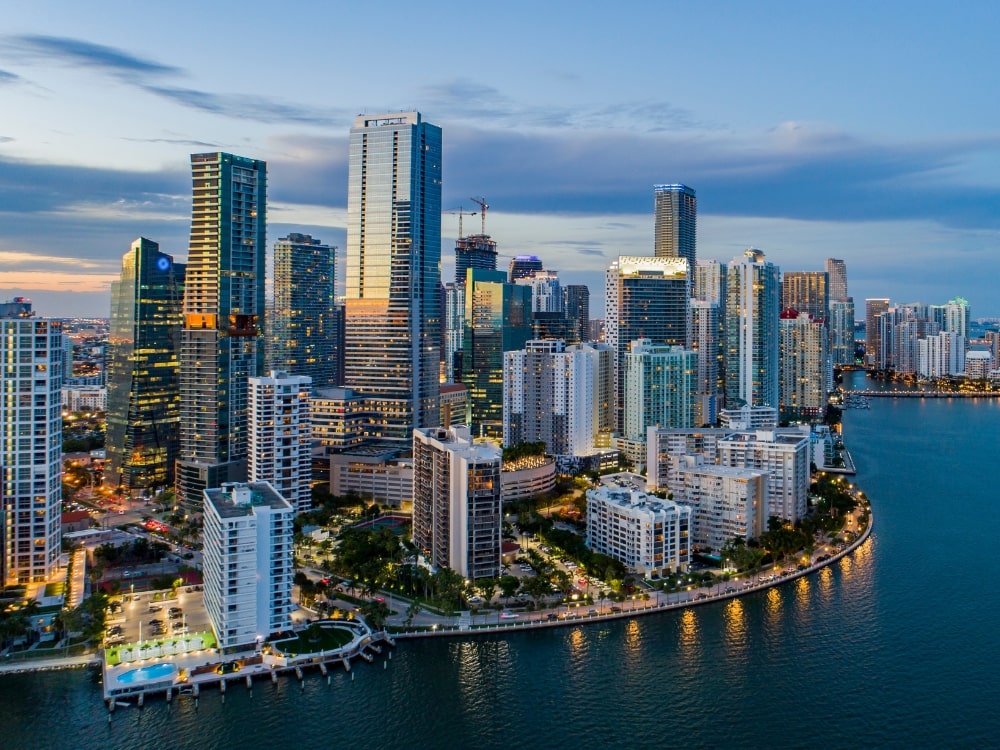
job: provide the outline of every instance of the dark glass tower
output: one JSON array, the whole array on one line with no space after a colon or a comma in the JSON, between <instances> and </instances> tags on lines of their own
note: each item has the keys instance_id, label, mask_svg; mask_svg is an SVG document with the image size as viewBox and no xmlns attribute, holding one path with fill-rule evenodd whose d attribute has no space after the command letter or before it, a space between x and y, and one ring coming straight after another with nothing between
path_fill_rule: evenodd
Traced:
<instances>
[{"instance_id":1,"label":"dark glass tower","mask_svg":"<svg viewBox=\"0 0 1000 750\"><path fill-rule=\"evenodd\" d=\"M543 270L542 262L537 256L529 255L520 255L514 257L511 261L509 268L509 279L512 284L518 279L530 277L534 272Z\"/></svg>"},{"instance_id":2,"label":"dark glass tower","mask_svg":"<svg viewBox=\"0 0 1000 750\"><path fill-rule=\"evenodd\" d=\"M696 234L697 202L695 190L683 184L654 185L654 209L655 213L654 254L658 257L679 257L687 259L692 289L694 278L693 273L696 263Z\"/></svg>"},{"instance_id":3,"label":"dark glass tower","mask_svg":"<svg viewBox=\"0 0 1000 750\"><path fill-rule=\"evenodd\" d=\"M586 342L590 340L589 329L590 318L589 309L589 287L585 285L569 285L564 288L564 308L566 317L574 321L576 328L576 341L581 342Z\"/></svg>"},{"instance_id":4,"label":"dark glass tower","mask_svg":"<svg viewBox=\"0 0 1000 750\"><path fill-rule=\"evenodd\" d=\"M204 488L219 487L224 482L246 480L248 433L248 378L263 374L264 364L261 323L264 312L266 209L266 164L262 161L222 153L192 154L193 201L191 235L185 283L180 359L181 414L180 453L175 474L178 499L190 508L200 508Z\"/></svg>"},{"instance_id":5,"label":"dark glass tower","mask_svg":"<svg viewBox=\"0 0 1000 750\"><path fill-rule=\"evenodd\" d=\"M311 377L313 389L336 387L338 351L338 318L334 294L336 248L323 244L309 235L293 233L276 241L274 248L274 307L268 331L268 369L284 371L292 375Z\"/></svg>"},{"instance_id":6,"label":"dark glass tower","mask_svg":"<svg viewBox=\"0 0 1000 750\"><path fill-rule=\"evenodd\" d=\"M132 491L172 485L174 477L174 464L178 455L180 411L179 352L184 265L174 263L172 256L160 252L158 243L139 237L123 257L121 277L112 283L107 404L107 483Z\"/></svg>"},{"instance_id":7,"label":"dark glass tower","mask_svg":"<svg viewBox=\"0 0 1000 750\"><path fill-rule=\"evenodd\" d=\"M466 278L466 270L470 268L482 270L496 270L497 256L497 243L488 236L480 234L463 237L456 240L455 255L455 282L464 285Z\"/></svg>"}]
</instances>

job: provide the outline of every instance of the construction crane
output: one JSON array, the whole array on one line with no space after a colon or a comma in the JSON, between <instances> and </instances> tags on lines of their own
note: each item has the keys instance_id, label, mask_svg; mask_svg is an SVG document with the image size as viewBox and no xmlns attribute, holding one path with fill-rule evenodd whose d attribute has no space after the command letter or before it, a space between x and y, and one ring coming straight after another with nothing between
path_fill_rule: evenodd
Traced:
<instances>
[{"instance_id":1,"label":"construction crane","mask_svg":"<svg viewBox=\"0 0 1000 750\"><path fill-rule=\"evenodd\" d=\"M464 215L475 216L476 212L464 212L464 205L456 209L444 212L449 215L459 215L459 226L458 237L460 240L463 236L462 220Z\"/></svg>"},{"instance_id":2,"label":"construction crane","mask_svg":"<svg viewBox=\"0 0 1000 750\"><path fill-rule=\"evenodd\" d=\"M479 206L481 210L482 230L482 235L486 235L485 225L487 210L489 209L489 205L485 201L485 197L476 198L474 197L470 199Z\"/></svg>"}]
</instances>

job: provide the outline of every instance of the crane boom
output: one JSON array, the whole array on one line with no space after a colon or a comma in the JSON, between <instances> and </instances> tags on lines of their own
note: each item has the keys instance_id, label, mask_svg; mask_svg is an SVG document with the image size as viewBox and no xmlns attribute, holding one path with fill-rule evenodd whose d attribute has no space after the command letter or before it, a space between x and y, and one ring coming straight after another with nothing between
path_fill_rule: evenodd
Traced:
<instances>
[{"instance_id":1,"label":"crane boom","mask_svg":"<svg viewBox=\"0 0 1000 750\"><path fill-rule=\"evenodd\" d=\"M482 233L485 237L486 233L485 225L486 219L486 214L489 207L484 197L476 198L474 197L470 199L479 206L481 210L480 212L482 224Z\"/></svg>"},{"instance_id":2,"label":"crane boom","mask_svg":"<svg viewBox=\"0 0 1000 750\"><path fill-rule=\"evenodd\" d=\"M461 206L457 209L444 212L449 215L459 215L459 226L458 237L460 240L463 236L463 217L466 215L471 216L475 216L476 212L464 212L464 206Z\"/></svg>"}]
</instances>

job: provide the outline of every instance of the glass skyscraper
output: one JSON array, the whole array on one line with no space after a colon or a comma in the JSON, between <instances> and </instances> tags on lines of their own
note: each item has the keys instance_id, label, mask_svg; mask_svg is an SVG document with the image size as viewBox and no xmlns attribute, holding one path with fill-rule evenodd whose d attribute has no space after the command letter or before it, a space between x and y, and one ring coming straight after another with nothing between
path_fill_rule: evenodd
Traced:
<instances>
[{"instance_id":1,"label":"glass skyscraper","mask_svg":"<svg viewBox=\"0 0 1000 750\"><path fill-rule=\"evenodd\" d=\"M191 234L185 283L180 355L181 421L179 458L175 469L178 500L193 508L201 506L204 489L219 487L223 482L246 481L248 440L248 379L264 372L264 348L261 342L264 299L266 214L266 163L222 152L192 155L193 199Z\"/></svg>"},{"instance_id":2,"label":"glass skyscraper","mask_svg":"<svg viewBox=\"0 0 1000 750\"><path fill-rule=\"evenodd\" d=\"M418 111L356 117L350 136L345 322L345 386L372 398L378 412L373 429L375 437L410 443L413 428L439 426L440 298L442 140L441 128L424 121Z\"/></svg>"},{"instance_id":3,"label":"glass skyscraper","mask_svg":"<svg viewBox=\"0 0 1000 750\"><path fill-rule=\"evenodd\" d=\"M692 270L695 266L696 258L696 233L697 201L694 189L682 184L654 185L654 200L655 222L654 238L655 256L660 257L679 257L687 259Z\"/></svg>"},{"instance_id":4,"label":"glass skyscraper","mask_svg":"<svg viewBox=\"0 0 1000 750\"><path fill-rule=\"evenodd\" d=\"M274 244L274 305L267 338L268 369L312 378L313 389L337 386L338 337L339 318L335 304L335 247L323 244L309 235L291 233Z\"/></svg>"},{"instance_id":5,"label":"glass skyscraper","mask_svg":"<svg viewBox=\"0 0 1000 750\"><path fill-rule=\"evenodd\" d=\"M466 278L466 271L470 268L485 270L496 270L497 256L497 243L488 235L481 234L477 235L471 235L457 239L455 249L455 283L464 285Z\"/></svg>"},{"instance_id":6,"label":"glass skyscraper","mask_svg":"<svg viewBox=\"0 0 1000 750\"><path fill-rule=\"evenodd\" d=\"M179 441L179 347L185 265L173 263L173 257L160 251L157 242L139 237L123 257L120 279L112 283L107 398L107 460L106 483L130 491L172 485Z\"/></svg>"},{"instance_id":7,"label":"glass skyscraper","mask_svg":"<svg viewBox=\"0 0 1000 750\"><path fill-rule=\"evenodd\" d=\"M779 408L779 320L781 299L780 270L775 264L765 261L763 252L754 247L745 251L743 258L735 258L727 265L726 304L726 408L733 409L745 406Z\"/></svg>"}]
</instances>

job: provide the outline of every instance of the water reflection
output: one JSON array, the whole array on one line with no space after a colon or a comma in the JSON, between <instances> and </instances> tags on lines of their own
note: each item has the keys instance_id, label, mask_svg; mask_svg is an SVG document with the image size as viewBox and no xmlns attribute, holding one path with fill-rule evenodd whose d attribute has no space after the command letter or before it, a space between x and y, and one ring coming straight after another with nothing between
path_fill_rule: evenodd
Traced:
<instances>
[{"instance_id":1,"label":"water reflection","mask_svg":"<svg viewBox=\"0 0 1000 750\"><path fill-rule=\"evenodd\" d=\"M723 611L725 632L725 641L730 657L741 657L745 654L749 644L749 637L745 607L741 599L735 598L728 601Z\"/></svg>"}]
</instances>

